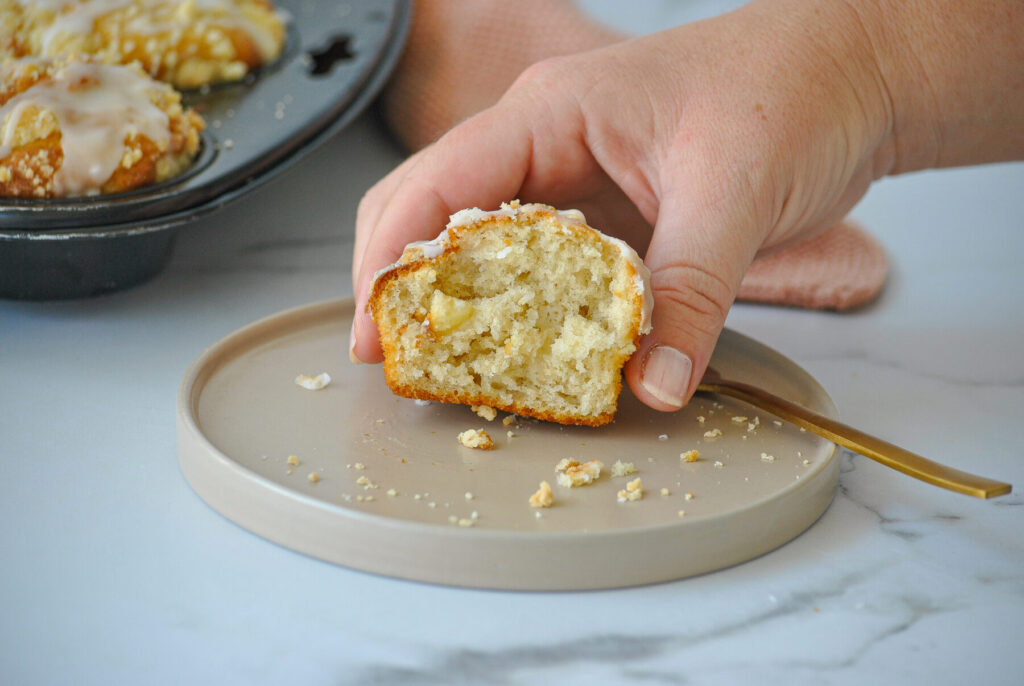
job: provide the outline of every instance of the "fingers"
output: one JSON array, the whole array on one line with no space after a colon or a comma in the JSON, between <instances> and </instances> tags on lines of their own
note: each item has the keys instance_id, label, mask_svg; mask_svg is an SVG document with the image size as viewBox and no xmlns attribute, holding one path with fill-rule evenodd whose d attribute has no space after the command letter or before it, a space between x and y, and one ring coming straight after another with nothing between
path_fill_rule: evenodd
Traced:
<instances>
[{"instance_id":1,"label":"fingers","mask_svg":"<svg viewBox=\"0 0 1024 686\"><path fill-rule=\"evenodd\" d=\"M392 195L404 179L410 169L418 163L419 157L422 153L418 153L409 157L365 193L358 204L355 228L355 240L352 265L352 280L354 289L367 243L383 211L389 202Z\"/></svg>"},{"instance_id":2,"label":"fingers","mask_svg":"<svg viewBox=\"0 0 1024 686\"><path fill-rule=\"evenodd\" d=\"M357 253L353 267L356 306L350 343L350 357L353 361L376 362L382 359L376 327L365 310L373 277L377 270L395 261L408 242L435 238L445 226L451 213L469 207L477 206L491 208L516 197L528 172L531 158L532 136L522 117L518 117L499 105L469 120L398 168L370 192L357 220Z\"/></svg>"},{"instance_id":3,"label":"fingers","mask_svg":"<svg viewBox=\"0 0 1024 686\"><path fill-rule=\"evenodd\" d=\"M692 395L708 363L743 275L762 240L754 232L744 229L744 218L706 210L713 205L694 196L689 199L676 197L663 201L645 262L651 271L651 287L654 298L653 329L641 342L625 369L626 379L634 393L642 402L657 410L672 411L681 408Z\"/></svg>"}]
</instances>

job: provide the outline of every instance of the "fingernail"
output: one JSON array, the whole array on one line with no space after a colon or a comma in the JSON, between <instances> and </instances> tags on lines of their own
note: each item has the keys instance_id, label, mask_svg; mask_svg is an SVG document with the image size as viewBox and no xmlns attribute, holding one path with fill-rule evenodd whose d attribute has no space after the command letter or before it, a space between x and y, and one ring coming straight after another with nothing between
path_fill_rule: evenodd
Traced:
<instances>
[{"instance_id":1,"label":"fingernail","mask_svg":"<svg viewBox=\"0 0 1024 686\"><path fill-rule=\"evenodd\" d=\"M644 359L641 374L641 383L646 390L661 402L676 407L682 406L690 381L693 365L691 360L687 355L672 347L661 345L657 345L648 351Z\"/></svg>"},{"instance_id":2,"label":"fingernail","mask_svg":"<svg viewBox=\"0 0 1024 686\"><path fill-rule=\"evenodd\" d=\"M355 364L362 364L362 360L359 359L355 351L355 348L357 339L356 322L353 320L350 333L350 340L349 357L351 362Z\"/></svg>"}]
</instances>

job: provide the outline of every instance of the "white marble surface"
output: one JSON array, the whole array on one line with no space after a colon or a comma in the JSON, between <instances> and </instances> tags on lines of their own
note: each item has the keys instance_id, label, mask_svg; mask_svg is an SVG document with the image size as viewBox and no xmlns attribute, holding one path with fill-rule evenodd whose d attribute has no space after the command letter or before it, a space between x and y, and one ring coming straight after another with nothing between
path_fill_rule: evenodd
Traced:
<instances>
[{"instance_id":1,"label":"white marble surface","mask_svg":"<svg viewBox=\"0 0 1024 686\"><path fill-rule=\"evenodd\" d=\"M182 233L171 265L158 279L130 291L86 301L55 303L0 302L0 679L5 684L859 684L1019 684L1024 682L1024 653L1019 626L1024 610L1024 466L1019 428L1024 406L1024 271L1024 163L922 174L879 182L854 213L880 238L892 258L892 276L880 301L856 313L836 314L744 305L733 308L729 325L780 350L804 366L829 390L846 421L949 464L1016 483L1019 492L994 501L978 501L926 486L860 457L845 454L839 492L831 508L807 533L777 551L731 569L679 582L607 592L534 594L459 590L376 577L323 563L268 543L221 518L192 492L177 467L174 418L177 386L188 364L204 347L245 323L288 307L348 293L354 209L361 192L400 158L371 117L364 119L271 185ZM668 3L638 2L649 26L675 20Z\"/></svg>"}]
</instances>

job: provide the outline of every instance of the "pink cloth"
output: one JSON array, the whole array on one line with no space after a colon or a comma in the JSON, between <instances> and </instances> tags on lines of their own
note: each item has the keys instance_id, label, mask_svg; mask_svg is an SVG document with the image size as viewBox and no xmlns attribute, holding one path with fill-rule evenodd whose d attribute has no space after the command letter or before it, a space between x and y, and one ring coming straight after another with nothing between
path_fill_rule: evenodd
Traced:
<instances>
[{"instance_id":1,"label":"pink cloth","mask_svg":"<svg viewBox=\"0 0 1024 686\"><path fill-rule=\"evenodd\" d=\"M384 116L394 134L411 151L428 145L465 118L495 103L523 70L543 58L594 49L621 40L623 36L588 19L570 0L418 0L414 6L413 25L404 54L382 98ZM756 259L743 280L737 298L741 300L806 308L846 310L872 301L884 287L888 268L886 256L880 245L860 227L845 221L825 232L797 244Z\"/></svg>"}]
</instances>

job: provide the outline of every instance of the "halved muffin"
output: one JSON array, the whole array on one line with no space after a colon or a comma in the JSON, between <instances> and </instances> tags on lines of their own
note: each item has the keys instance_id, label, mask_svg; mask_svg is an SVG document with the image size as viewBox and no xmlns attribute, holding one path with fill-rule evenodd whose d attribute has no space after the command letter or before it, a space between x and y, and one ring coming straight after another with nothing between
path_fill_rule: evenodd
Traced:
<instances>
[{"instance_id":1,"label":"halved muffin","mask_svg":"<svg viewBox=\"0 0 1024 686\"><path fill-rule=\"evenodd\" d=\"M402 396L495 407L509 412L567 424L601 425L613 420L621 387L621 368L635 349L637 338L650 330L651 298L647 270L633 248L588 226L582 214L574 210L561 212L544 205L513 202L492 213L474 209L457 212L437 240L408 245L398 263L377 273L368 305L380 332L386 380L392 391Z\"/></svg>"}]
</instances>

